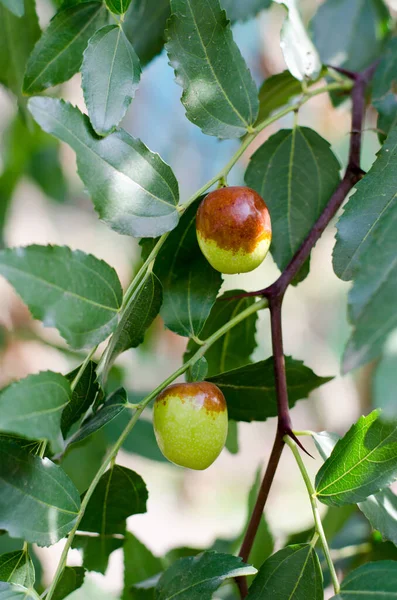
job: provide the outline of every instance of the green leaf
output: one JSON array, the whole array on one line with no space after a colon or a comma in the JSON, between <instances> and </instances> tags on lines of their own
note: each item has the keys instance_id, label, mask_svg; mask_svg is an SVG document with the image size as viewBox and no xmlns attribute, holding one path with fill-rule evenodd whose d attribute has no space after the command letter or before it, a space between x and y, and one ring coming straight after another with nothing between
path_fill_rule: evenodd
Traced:
<instances>
[{"instance_id":1,"label":"green leaf","mask_svg":"<svg viewBox=\"0 0 397 600\"><path fill-rule=\"evenodd\" d=\"M63 9L71 7L81 3L89 1L90 0L53 0L53 1L58 8Z\"/></svg>"},{"instance_id":2,"label":"green leaf","mask_svg":"<svg viewBox=\"0 0 397 600\"><path fill-rule=\"evenodd\" d=\"M221 6L226 11L227 17L232 22L249 20L261 11L267 9L271 6L271 0L244 0L244 3L239 0L221 0Z\"/></svg>"},{"instance_id":3,"label":"green leaf","mask_svg":"<svg viewBox=\"0 0 397 600\"><path fill-rule=\"evenodd\" d=\"M265 561L249 590L248 600L304 600L323 600L324 595L323 588L323 578L320 563L313 547L309 544L300 544L284 548L273 555Z\"/></svg>"},{"instance_id":4,"label":"green leaf","mask_svg":"<svg viewBox=\"0 0 397 600\"><path fill-rule=\"evenodd\" d=\"M20 552L24 544L24 540L16 538L11 538L4 530L0 530L0 553L8 553L16 551ZM33 572L29 570L29 574L32 573L34 583L34 578L36 582L35 584L37 588L41 588L42 584L42 579L43 571L41 563L37 556L33 547L30 547L30 558L34 568ZM30 586L33 587L33 582ZM23 572L21 570L20 574Z\"/></svg>"},{"instance_id":5,"label":"green leaf","mask_svg":"<svg viewBox=\"0 0 397 600\"><path fill-rule=\"evenodd\" d=\"M64 471L48 459L42 459L33 456L13 442L0 441L0 528L7 530L12 537L20 537L28 542L46 546L54 544L68 534L73 527L80 509L80 500L78 492Z\"/></svg>"},{"instance_id":6,"label":"green leaf","mask_svg":"<svg viewBox=\"0 0 397 600\"><path fill-rule=\"evenodd\" d=\"M228 426L228 432L226 441L225 445L228 451L232 454L237 454L239 450L238 435L238 423L230 419Z\"/></svg>"},{"instance_id":7,"label":"green leaf","mask_svg":"<svg viewBox=\"0 0 397 600\"><path fill-rule=\"evenodd\" d=\"M5 169L0 177L0 248L5 247L4 230L6 226L14 192L20 175L11 169ZM3 334L1 340L3 348L4 346L5 329L3 328L2 332Z\"/></svg>"},{"instance_id":8,"label":"green leaf","mask_svg":"<svg viewBox=\"0 0 397 600\"><path fill-rule=\"evenodd\" d=\"M141 72L139 59L120 26L116 25L108 25L97 31L90 40L84 54L82 69L82 85L85 101L92 126L99 135L106 135L113 131L124 116L134 96L139 83Z\"/></svg>"},{"instance_id":9,"label":"green leaf","mask_svg":"<svg viewBox=\"0 0 397 600\"><path fill-rule=\"evenodd\" d=\"M373 236L374 244L371 252L369 248L361 262L360 271L349 294L349 317L354 329L347 344L343 358L342 370L345 373L362 365L379 356L388 336L397 324L397 318L394 301L397 291L397 271L395 261L395 245L394 232L397 225L397 210L385 224L381 234L382 225Z\"/></svg>"},{"instance_id":10,"label":"green leaf","mask_svg":"<svg viewBox=\"0 0 397 600\"><path fill-rule=\"evenodd\" d=\"M103 431L85 440L66 449L61 458L61 465L63 469L71 479L81 495L86 490L92 482L104 459L109 447L108 440Z\"/></svg>"},{"instance_id":11,"label":"green leaf","mask_svg":"<svg viewBox=\"0 0 397 600\"><path fill-rule=\"evenodd\" d=\"M108 371L118 356L130 348L136 348L143 342L145 332L150 326L158 314L160 310L162 302L162 286L157 276L150 272L137 289L126 306L117 328L110 341L106 351L101 377L102 381L106 380Z\"/></svg>"},{"instance_id":12,"label":"green leaf","mask_svg":"<svg viewBox=\"0 0 397 600\"><path fill-rule=\"evenodd\" d=\"M355 186L356 192L351 196L337 225L338 230L333 258L334 270L338 277L346 281L356 277L361 271L366 258L369 254L373 254L387 229L387 225L397 211L397 201L395 197L395 187L397 183L397 176L395 166L397 162L397 127L392 129L384 145L378 153L377 158L370 170L362 180ZM385 269L383 265L377 264L377 268ZM388 266L391 261L387 261Z\"/></svg>"},{"instance_id":13,"label":"green leaf","mask_svg":"<svg viewBox=\"0 0 397 600\"><path fill-rule=\"evenodd\" d=\"M25 11L23 16L19 18L1 5L0 6L0 82L6 86L17 96L20 106L25 110L26 104L26 100L23 96L22 91L22 86L25 69L28 58L41 32L35 9L35 0L24 0ZM8 0L8 4L15 6L15 0Z\"/></svg>"},{"instance_id":14,"label":"green leaf","mask_svg":"<svg viewBox=\"0 0 397 600\"><path fill-rule=\"evenodd\" d=\"M250 357L256 346L256 341L255 337L256 331L257 314L254 314L230 330L209 348L205 355L208 365L208 377L243 366L250 362ZM243 298L227 300L227 298L243 294L242 290L231 290L222 295L215 303L201 333L202 339L208 339L211 335L237 315L254 303L254 298ZM191 358L199 348L198 343L190 339L184 357L185 362Z\"/></svg>"},{"instance_id":15,"label":"green leaf","mask_svg":"<svg viewBox=\"0 0 397 600\"><path fill-rule=\"evenodd\" d=\"M21 18L24 14L25 10L24 4L24 0L0 0L4 6L16 16Z\"/></svg>"},{"instance_id":16,"label":"green leaf","mask_svg":"<svg viewBox=\"0 0 397 600\"><path fill-rule=\"evenodd\" d=\"M4 554L0 556L0 581L17 584L27 587L33 587L35 580L35 570L31 558L26 550L21 550Z\"/></svg>"},{"instance_id":17,"label":"green leaf","mask_svg":"<svg viewBox=\"0 0 397 600\"><path fill-rule=\"evenodd\" d=\"M122 600L140 600L140 592L133 589L134 584L144 581L157 574L163 572L163 564L160 558L156 557L134 536L127 531L123 548L124 552L124 591L122 596Z\"/></svg>"},{"instance_id":18,"label":"green leaf","mask_svg":"<svg viewBox=\"0 0 397 600\"><path fill-rule=\"evenodd\" d=\"M183 558L177 561L162 575L156 588L156 600L169 600L177 596L179 600L211 600L213 593L225 580L239 576L254 575L258 570L242 562L241 558L213 552L206 552L195 557Z\"/></svg>"},{"instance_id":19,"label":"green leaf","mask_svg":"<svg viewBox=\"0 0 397 600\"><path fill-rule=\"evenodd\" d=\"M273 75L267 78L262 85L259 91L259 112L256 124L270 117L269 116L275 111L283 107L294 97L302 93L302 86L301 82L293 77L289 71L286 71Z\"/></svg>"},{"instance_id":20,"label":"green leaf","mask_svg":"<svg viewBox=\"0 0 397 600\"><path fill-rule=\"evenodd\" d=\"M67 406L71 395L70 386L66 378L59 374L48 371L33 375L10 385L0 393L0 431L12 433L32 439L45 439L56 442L60 437L60 424L63 409Z\"/></svg>"},{"instance_id":21,"label":"green leaf","mask_svg":"<svg viewBox=\"0 0 397 600\"><path fill-rule=\"evenodd\" d=\"M127 11L123 24L123 29L127 37L131 42L143 65L151 61L163 49L165 38L164 33L167 21L170 15L170 0L134 0Z\"/></svg>"},{"instance_id":22,"label":"green leaf","mask_svg":"<svg viewBox=\"0 0 397 600\"><path fill-rule=\"evenodd\" d=\"M44 130L70 145L76 153L79 173L93 199L94 205L102 220L119 233L127 235L155 237L172 229L176 226L179 217L176 208L178 201L178 184L171 169L158 155L153 153L139 140L120 130L103 139L98 139L91 128L87 118L76 108L67 103L51 98L37 98L29 100L29 108L36 120Z\"/></svg>"},{"instance_id":23,"label":"green leaf","mask_svg":"<svg viewBox=\"0 0 397 600\"><path fill-rule=\"evenodd\" d=\"M334 597L330 600L378 600L379 597L383 600L394 600L396 596L397 582L397 561L380 561L363 565L349 574L342 583L340 594Z\"/></svg>"},{"instance_id":24,"label":"green leaf","mask_svg":"<svg viewBox=\"0 0 397 600\"><path fill-rule=\"evenodd\" d=\"M8 553L16 551L20 551L23 545L24 540L16 538L12 538L8 535L6 531L1 529L0 532L0 554Z\"/></svg>"},{"instance_id":25,"label":"green leaf","mask_svg":"<svg viewBox=\"0 0 397 600\"><path fill-rule=\"evenodd\" d=\"M79 421L93 403L99 391L99 386L96 380L96 365L93 361L89 361L72 393L70 401L63 411L61 422L61 428L64 438L73 424ZM80 370L80 366L66 376L71 384Z\"/></svg>"},{"instance_id":26,"label":"green leaf","mask_svg":"<svg viewBox=\"0 0 397 600\"><path fill-rule=\"evenodd\" d=\"M319 471L316 478L316 493L319 500L326 504L339 506L363 501L369 496L390 485L397 477L397 425L393 423L385 423L380 420L378 411L374 411L366 417L361 417L342 439L338 441L331 455L326 461Z\"/></svg>"},{"instance_id":27,"label":"green leaf","mask_svg":"<svg viewBox=\"0 0 397 600\"><path fill-rule=\"evenodd\" d=\"M59 156L59 145L56 140L51 138L42 131L46 139L43 139L42 146L33 152L27 165L27 174L41 189L48 197L59 202L64 202L68 194L67 185L63 172Z\"/></svg>"},{"instance_id":28,"label":"green leaf","mask_svg":"<svg viewBox=\"0 0 397 600\"><path fill-rule=\"evenodd\" d=\"M380 130L379 136L382 142L390 131L397 123L396 79L395 74L397 67L397 38L392 38L388 43L380 61L376 69L372 82L372 103L379 114L377 125Z\"/></svg>"},{"instance_id":29,"label":"green leaf","mask_svg":"<svg viewBox=\"0 0 397 600\"><path fill-rule=\"evenodd\" d=\"M391 542L384 542L381 540L381 536L379 536L378 532L373 532L371 538L371 544L372 548L367 556L367 562L377 561L384 560L390 560L397 561L397 547Z\"/></svg>"},{"instance_id":30,"label":"green leaf","mask_svg":"<svg viewBox=\"0 0 397 600\"><path fill-rule=\"evenodd\" d=\"M382 50L384 41L389 32L390 22L390 13L382 0L326 0L318 9L311 22L314 42L319 52L323 63L338 66L354 71L360 71L367 67L378 57Z\"/></svg>"},{"instance_id":31,"label":"green leaf","mask_svg":"<svg viewBox=\"0 0 397 600\"><path fill-rule=\"evenodd\" d=\"M397 496L389 489L386 489L374 495L368 497L365 501L358 504L359 508L370 522L373 528L380 532L384 540L391 540L397 547Z\"/></svg>"},{"instance_id":32,"label":"green leaf","mask_svg":"<svg viewBox=\"0 0 397 600\"><path fill-rule=\"evenodd\" d=\"M181 558L192 557L204 552L205 549L194 548L187 546L181 546L174 548L170 549L164 556L164 564L168 567ZM227 553L231 548L231 542L228 540L218 540L216 539L211 547L211 551L219 552L218 547L222 545L222 552Z\"/></svg>"},{"instance_id":33,"label":"green leaf","mask_svg":"<svg viewBox=\"0 0 397 600\"><path fill-rule=\"evenodd\" d=\"M250 73L233 38L230 26L225 13L221 8L218 0L171 0L172 15L168 23L166 47L171 64L175 71L177 82L183 87L182 102L185 107L187 118L202 129L204 133L222 138L242 137L254 123L258 112L257 90Z\"/></svg>"},{"instance_id":34,"label":"green leaf","mask_svg":"<svg viewBox=\"0 0 397 600\"><path fill-rule=\"evenodd\" d=\"M192 364L185 373L186 381L191 382L200 381L204 380L208 373L208 363L205 357L200 357L197 361Z\"/></svg>"},{"instance_id":35,"label":"green leaf","mask_svg":"<svg viewBox=\"0 0 397 600\"><path fill-rule=\"evenodd\" d=\"M165 32L167 21L171 14L170 7L170 0L134 0L125 15L123 26L123 30L133 46L140 59L141 64L145 65L161 52L165 41ZM240 0L221 0L222 8L226 9L227 16L232 22L241 20L245 20L253 16L261 10L270 6L270 0L245 0L243 4Z\"/></svg>"},{"instance_id":36,"label":"green leaf","mask_svg":"<svg viewBox=\"0 0 397 600\"><path fill-rule=\"evenodd\" d=\"M85 573L85 569L81 567L65 567L65 568L52 596L54 600L62 600L68 596L83 585L84 581Z\"/></svg>"},{"instance_id":37,"label":"green leaf","mask_svg":"<svg viewBox=\"0 0 397 600\"><path fill-rule=\"evenodd\" d=\"M29 308L34 318L42 320L45 326L57 328L69 345L75 348L90 347L104 340L115 329L122 298L122 289L115 270L102 260L78 250L72 252L68 247L31 245L30 246L4 250L0 252L0 272L13 286Z\"/></svg>"},{"instance_id":38,"label":"green leaf","mask_svg":"<svg viewBox=\"0 0 397 600\"><path fill-rule=\"evenodd\" d=\"M79 71L83 58L83 52L87 45L88 41L98 28L106 24L107 12L102 2L85 2L60 11L54 17L36 45L28 61L23 86L24 94L33 95L53 86L68 80Z\"/></svg>"},{"instance_id":39,"label":"green leaf","mask_svg":"<svg viewBox=\"0 0 397 600\"><path fill-rule=\"evenodd\" d=\"M245 182L263 197L268 206L271 215L273 235L271 249L275 261L281 271L285 268L304 240L322 211L339 182L339 163L330 149L329 143L312 130L305 127L296 127L291 130L282 130L269 138L254 154L251 159L245 175Z\"/></svg>"},{"instance_id":40,"label":"green leaf","mask_svg":"<svg viewBox=\"0 0 397 600\"><path fill-rule=\"evenodd\" d=\"M323 461L327 460L331 454L336 444L341 438L338 434L331 432L324 431L319 433L313 432L312 434L316 447Z\"/></svg>"},{"instance_id":41,"label":"green leaf","mask_svg":"<svg viewBox=\"0 0 397 600\"><path fill-rule=\"evenodd\" d=\"M127 11L129 6L131 2L131 0L105 0L106 4L110 11L116 14L123 14Z\"/></svg>"},{"instance_id":42,"label":"green leaf","mask_svg":"<svg viewBox=\"0 0 397 600\"><path fill-rule=\"evenodd\" d=\"M121 536L103 535L94 536L92 535L86 536L79 534L74 537L72 548L77 548L83 552L83 565L85 569L105 574L108 566L109 558L110 554L123 546L124 538Z\"/></svg>"},{"instance_id":43,"label":"green leaf","mask_svg":"<svg viewBox=\"0 0 397 600\"><path fill-rule=\"evenodd\" d=\"M365 500L357 504L358 507L370 522L373 528L379 531L385 540L389 540L397 545L397 497L391 490L387 488L375 494L370 496ZM312 434L318 451L325 462L331 454L333 449L340 438L337 434L326 432Z\"/></svg>"},{"instance_id":44,"label":"green leaf","mask_svg":"<svg viewBox=\"0 0 397 600\"><path fill-rule=\"evenodd\" d=\"M80 442L95 433L110 422L125 410L125 406L127 402L127 397L126 392L123 388L119 388L108 397L105 402L97 412L87 418L76 432L68 441L68 446L72 444Z\"/></svg>"},{"instance_id":45,"label":"green leaf","mask_svg":"<svg viewBox=\"0 0 397 600\"><path fill-rule=\"evenodd\" d=\"M196 233L196 217L197 203L193 203L183 215L178 226L168 237L160 251L155 262L154 271L163 286L163 303L160 312L167 328L180 335L189 337L200 333L215 301L222 282L221 275L213 269L203 255L198 245Z\"/></svg>"},{"instance_id":46,"label":"green leaf","mask_svg":"<svg viewBox=\"0 0 397 600\"><path fill-rule=\"evenodd\" d=\"M316 80L321 72L322 64L316 48L310 39L303 23L298 7L297 0L274 0L278 3L284 5L288 12L281 31L281 47L288 69L295 78L301 80Z\"/></svg>"},{"instance_id":47,"label":"green leaf","mask_svg":"<svg viewBox=\"0 0 397 600\"><path fill-rule=\"evenodd\" d=\"M229 418L238 421L263 421L271 417L277 416L277 402L273 366L273 358L269 359L226 372L216 376L208 378L209 382L215 383L223 392L227 401ZM289 395L290 408L300 399L306 398L310 392L332 379L327 377L319 377L301 362L286 356L285 361Z\"/></svg>"},{"instance_id":48,"label":"green leaf","mask_svg":"<svg viewBox=\"0 0 397 600\"><path fill-rule=\"evenodd\" d=\"M376 368L373 380L373 406L382 410L382 417L385 419L393 419L397 420L397 406L395 393L397 384L397 358L396 354L392 354L383 356Z\"/></svg>"},{"instance_id":49,"label":"green leaf","mask_svg":"<svg viewBox=\"0 0 397 600\"><path fill-rule=\"evenodd\" d=\"M146 486L142 478L135 472L122 466L114 465L102 476L90 499L78 530L98 533L103 536L110 534L125 534L126 520L129 516L146 512L146 505L148 494Z\"/></svg>"},{"instance_id":50,"label":"green leaf","mask_svg":"<svg viewBox=\"0 0 397 600\"><path fill-rule=\"evenodd\" d=\"M4 135L4 150L3 154L4 170L1 178L6 185L7 174L11 181L11 186L15 186L24 174L31 178L41 189L46 195L60 202L64 201L67 194L67 186L59 159L59 142L47 134L31 120L29 126L17 115ZM24 143L20 144L22 138Z\"/></svg>"},{"instance_id":51,"label":"green leaf","mask_svg":"<svg viewBox=\"0 0 397 600\"><path fill-rule=\"evenodd\" d=\"M368 173L356 186L356 192L350 199L338 223L338 235L333 257L335 273L343 280L354 278L354 284L349 294L349 316L354 329L347 346L343 361L344 372L361 365L378 356L389 333L397 324L397 315L395 309L395 298L397 291L397 265L395 259L395 229L397 222L397 203L395 191L397 184L397 126L390 133L375 162Z\"/></svg>"},{"instance_id":52,"label":"green leaf","mask_svg":"<svg viewBox=\"0 0 397 600\"><path fill-rule=\"evenodd\" d=\"M31 588L29 589L19 585L0 582L0 600L40 600L40 596Z\"/></svg>"}]
</instances>

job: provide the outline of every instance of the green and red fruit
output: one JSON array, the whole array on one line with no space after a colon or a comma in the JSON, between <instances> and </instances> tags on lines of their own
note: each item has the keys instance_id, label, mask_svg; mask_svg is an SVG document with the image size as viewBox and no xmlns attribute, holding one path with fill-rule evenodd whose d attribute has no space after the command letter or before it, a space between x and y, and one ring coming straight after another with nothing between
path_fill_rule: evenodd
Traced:
<instances>
[{"instance_id":1,"label":"green and red fruit","mask_svg":"<svg viewBox=\"0 0 397 600\"><path fill-rule=\"evenodd\" d=\"M264 201L258 193L247 187L236 187L220 188L208 194L201 203L198 210L196 220L196 227L198 242L203 253L213 268L225 274L232 274L251 271L262 263L268 252L271 241L271 223L268 209Z\"/></svg>"},{"instance_id":2,"label":"green and red fruit","mask_svg":"<svg viewBox=\"0 0 397 600\"><path fill-rule=\"evenodd\" d=\"M228 417L226 401L223 394L219 388L210 382L196 382L176 384L169 386L157 397L154 407L154 430L160 450L167 459L178 465L192 469L201 470L208 468L217 458L225 445L228 429Z\"/></svg>"}]
</instances>

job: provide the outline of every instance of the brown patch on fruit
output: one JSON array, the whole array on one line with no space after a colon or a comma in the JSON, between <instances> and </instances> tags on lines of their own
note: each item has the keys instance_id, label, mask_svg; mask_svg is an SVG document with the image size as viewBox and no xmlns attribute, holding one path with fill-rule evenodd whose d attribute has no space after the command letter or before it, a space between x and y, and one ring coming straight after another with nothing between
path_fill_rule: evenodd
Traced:
<instances>
[{"instance_id":1,"label":"brown patch on fruit","mask_svg":"<svg viewBox=\"0 0 397 600\"><path fill-rule=\"evenodd\" d=\"M226 400L221 390L214 384L207 382L196 382L192 383L179 383L170 385L157 396L156 402L163 402L164 405L170 396L178 396L181 400L183 404L187 399L191 399L199 401L201 407L205 408L209 413L214 412L222 412L227 409Z\"/></svg>"},{"instance_id":2,"label":"brown patch on fruit","mask_svg":"<svg viewBox=\"0 0 397 600\"><path fill-rule=\"evenodd\" d=\"M253 253L258 243L265 239L271 239L271 224L269 212L264 201L258 193L248 187L237 186L221 188L209 193L200 204L196 218L196 229L204 239L213 240L221 248L235 252L242 250L247 253Z\"/></svg>"}]
</instances>

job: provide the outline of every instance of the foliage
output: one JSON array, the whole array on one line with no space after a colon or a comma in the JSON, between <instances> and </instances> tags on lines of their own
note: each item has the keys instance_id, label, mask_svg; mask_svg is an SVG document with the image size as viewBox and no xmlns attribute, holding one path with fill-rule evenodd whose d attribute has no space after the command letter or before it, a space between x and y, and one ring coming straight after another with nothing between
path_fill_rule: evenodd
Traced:
<instances>
[{"instance_id":1,"label":"foliage","mask_svg":"<svg viewBox=\"0 0 397 600\"><path fill-rule=\"evenodd\" d=\"M311 129L298 126L291 130L282 130L267 140L252 156L245 176L246 184L256 190L267 202L272 218L273 241L272 246L272 254L281 271L285 268L306 237L315 221L321 213L339 182L339 163L330 149L329 144ZM311 182L310 188L307 187L307 181ZM306 209L301 211L303 203Z\"/></svg>"},{"instance_id":2,"label":"foliage","mask_svg":"<svg viewBox=\"0 0 397 600\"><path fill-rule=\"evenodd\" d=\"M82 587L89 571L105 574L112 552L124 552L124 600L208 599L246 597L255 600L322 600L326 585L333 584L334 600L394 599L397 585L397 499L390 486L397 480L396 359L386 342L397 325L396 211L397 121L396 83L397 47L391 14L383 0L325 0L316 11L307 31L298 0L276 0L285 16L279 39L287 70L267 77L259 89L235 40L233 23L248 20L270 7L272 0L53 0L53 17L41 32L35 0L0 0L0 82L10 93L17 112L3 134L0 182L0 274L9 282L34 318L62 335L61 351L75 360L66 374L43 370L11 383L0 391L0 535L0 599L63 600ZM147 461L165 462L155 442L149 404L182 374L189 381L216 383L226 398L230 425L226 446L230 453L239 454L238 422L264 421L278 416L273 450L262 483L259 471L248 497L248 516L240 533L229 540L216 540L209 549L177 548L160 557L129 531L130 521L146 513L149 490L140 474L117 463L120 448ZM333 378L318 375L298 358L283 354L282 302L289 285L297 285L308 276L311 251L354 187L338 221L332 265L338 278L351 282L348 315L353 329L341 365L345 372L379 359L373 377L373 405L377 410L360 417L343 437L327 432L293 432L290 408ZM227 185L230 171L253 141L257 145L245 171L245 182L265 198L272 220L272 255L281 275L272 285L254 292L221 289L225 279L209 265L198 247L195 223L198 205L210 189ZM4 230L19 181L26 177L57 202L70 202L71 195L58 152L64 143L76 154L77 170L100 220L115 233L140 240L142 259L125 291L113 266L81 250L55 245L6 246ZM139 93L142 71L164 48L181 90L181 103L194 131L236 144L230 161L189 197L180 199L178 177L158 153L119 126ZM282 548L264 518L263 509L285 444L293 454L307 490L314 526L293 536ZM137 388L135 373L126 378L118 366L119 356L132 349L150 358L159 315L171 335L187 338L183 362L171 375L144 394ZM342 168L328 142L312 128L298 124L300 107L314 97L329 92L335 103L352 96L351 148ZM360 155L366 101L378 112L379 153L367 174L361 170ZM66 538L65 546L49 589L43 590L38 561L30 545L51 546ZM298 446L300 433L312 436L324 462L312 482ZM352 514L367 522L363 544L328 547L340 533L346 534ZM269 307L272 356L263 357L256 337L260 314ZM64 83L79 73L87 113L64 100ZM259 133L292 112L295 116L292 127L278 130L257 144ZM80 549L83 566L66 566L69 549ZM10 341L1 329L1 351ZM325 517L320 518L319 502L327 506Z\"/></svg>"}]
</instances>

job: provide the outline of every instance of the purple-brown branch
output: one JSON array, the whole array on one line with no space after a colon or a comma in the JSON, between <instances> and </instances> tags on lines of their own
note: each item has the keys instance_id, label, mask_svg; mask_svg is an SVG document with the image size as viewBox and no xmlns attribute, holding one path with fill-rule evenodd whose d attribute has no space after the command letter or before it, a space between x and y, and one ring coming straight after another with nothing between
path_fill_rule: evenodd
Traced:
<instances>
[{"instance_id":1,"label":"purple-brown branch","mask_svg":"<svg viewBox=\"0 0 397 600\"><path fill-rule=\"evenodd\" d=\"M308 258L313 248L355 184L362 178L363 172L360 166L360 160L363 122L365 114L365 95L367 86L375 71L376 63L361 73L356 73L341 71L352 79L354 83L351 94L352 100L352 123L348 164L343 178L306 238L278 279L271 285L261 290L245 294L245 296L262 296L268 298L271 317L271 330L275 378L278 412L278 422L277 431L272 451L252 515L239 554L244 561L248 561L263 512L281 456L284 444L283 439L285 435L290 436L304 449L293 433L288 400L288 392L284 359L282 329L282 304L285 292ZM245 598L248 593L246 578L242 577L236 579L241 598Z\"/></svg>"}]
</instances>

